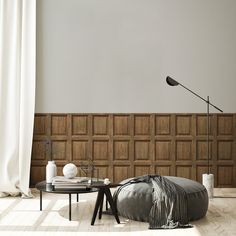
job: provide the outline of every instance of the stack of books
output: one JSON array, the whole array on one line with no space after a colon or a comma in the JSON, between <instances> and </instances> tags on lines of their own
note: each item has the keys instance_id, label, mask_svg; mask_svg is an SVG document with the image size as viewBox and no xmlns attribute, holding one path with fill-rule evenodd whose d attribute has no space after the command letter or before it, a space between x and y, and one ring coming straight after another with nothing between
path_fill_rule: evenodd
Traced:
<instances>
[{"instance_id":1,"label":"stack of books","mask_svg":"<svg viewBox=\"0 0 236 236\"><path fill-rule=\"evenodd\" d=\"M66 178L63 176L57 176L53 178L52 185L53 185L55 190L72 189L85 189L89 188L89 182L90 178L86 177L75 177L70 179Z\"/></svg>"}]
</instances>

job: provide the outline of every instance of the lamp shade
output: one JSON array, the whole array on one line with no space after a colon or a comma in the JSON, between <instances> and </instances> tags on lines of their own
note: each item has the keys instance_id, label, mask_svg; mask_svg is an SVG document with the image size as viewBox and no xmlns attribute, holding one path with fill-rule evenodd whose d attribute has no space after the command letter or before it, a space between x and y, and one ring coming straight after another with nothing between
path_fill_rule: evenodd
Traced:
<instances>
[{"instance_id":1,"label":"lamp shade","mask_svg":"<svg viewBox=\"0 0 236 236\"><path fill-rule=\"evenodd\" d=\"M168 76L167 75L166 80L167 84L171 86L175 86L179 85L179 83L170 77Z\"/></svg>"}]
</instances>

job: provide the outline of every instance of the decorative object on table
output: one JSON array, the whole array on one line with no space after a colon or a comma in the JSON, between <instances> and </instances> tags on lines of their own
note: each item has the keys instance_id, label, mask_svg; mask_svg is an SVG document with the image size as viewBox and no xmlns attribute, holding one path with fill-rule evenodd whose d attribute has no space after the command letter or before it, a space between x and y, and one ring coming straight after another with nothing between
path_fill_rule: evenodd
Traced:
<instances>
[{"instance_id":1,"label":"decorative object on table","mask_svg":"<svg viewBox=\"0 0 236 236\"><path fill-rule=\"evenodd\" d=\"M86 189L90 187L88 182L90 179L86 177L78 177L68 178L64 176L57 176L53 178L52 185L53 185L55 190L66 189Z\"/></svg>"},{"instance_id":2,"label":"decorative object on table","mask_svg":"<svg viewBox=\"0 0 236 236\"><path fill-rule=\"evenodd\" d=\"M54 161L48 161L48 163L46 167L46 183L52 183L53 177L55 177L57 174L57 169L56 165Z\"/></svg>"},{"instance_id":3,"label":"decorative object on table","mask_svg":"<svg viewBox=\"0 0 236 236\"><path fill-rule=\"evenodd\" d=\"M107 185L111 184L110 183L110 182L109 178L105 178L104 180L104 184Z\"/></svg>"},{"instance_id":4,"label":"decorative object on table","mask_svg":"<svg viewBox=\"0 0 236 236\"><path fill-rule=\"evenodd\" d=\"M88 158L88 160L86 164L85 163L81 163L81 164L80 168L82 172L83 172L85 176L90 178L90 183L92 183L94 181L98 181L99 170L96 168L94 162L93 163L92 158Z\"/></svg>"},{"instance_id":5,"label":"decorative object on table","mask_svg":"<svg viewBox=\"0 0 236 236\"><path fill-rule=\"evenodd\" d=\"M48 139L46 141L46 154L48 158L49 156L49 160L47 165L46 166L46 183L52 183L52 179L57 175L57 167L55 163L56 162L52 160L52 150L51 141L52 140Z\"/></svg>"},{"instance_id":6,"label":"decorative object on table","mask_svg":"<svg viewBox=\"0 0 236 236\"><path fill-rule=\"evenodd\" d=\"M220 112L224 112L221 109L211 103L210 104L209 96L207 96L207 99L205 99L191 90L186 87L180 83L168 76L167 75L166 81L168 85L173 86L177 86L179 85L193 94L202 100L207 104L207 161L208 173L202 175L203 183L206 188L207 189L209 198L213 198L214 180L214 175L212 174L210 174L210 151L209 144L210 146L209 139L210 128L209 115L209 107L210 105Z\"/></svg>"},{"instance_id":7,"label":"decorative object on table","mask_svg":"<svg viewBox=\"0 0 236 236\"><path fill-rule=\"evenodd\" d=\"M77 175L78 171L76 165L72 163L70 163L66 164L63 168L63 174L66 178L70 179L75 177Z\"/></svg>"}]
</instances>

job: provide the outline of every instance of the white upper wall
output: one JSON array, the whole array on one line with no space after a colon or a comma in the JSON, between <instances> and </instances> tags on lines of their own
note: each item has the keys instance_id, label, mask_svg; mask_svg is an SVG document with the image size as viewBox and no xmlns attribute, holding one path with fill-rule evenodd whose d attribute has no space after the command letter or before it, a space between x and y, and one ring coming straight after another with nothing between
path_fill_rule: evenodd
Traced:
<instances>
[{"instance_id":1,"label":"white upper wall","mask_svg":"<svg viewBox=\"0 0 236 236\"><path fill-rule=\"evenodd\" d=\"M171 87L167 85L165 79L167 74L205 98L209 95L212 103L220 107L226 112L236 112L236 0L230 0L37 0L37 71L36 112L56 112L60 113L99 112L149 112L153 113L168 112L206 112L206 104L179 86ZM217 111L211 108L212 113Z\"/></svg>"}]
</instances>

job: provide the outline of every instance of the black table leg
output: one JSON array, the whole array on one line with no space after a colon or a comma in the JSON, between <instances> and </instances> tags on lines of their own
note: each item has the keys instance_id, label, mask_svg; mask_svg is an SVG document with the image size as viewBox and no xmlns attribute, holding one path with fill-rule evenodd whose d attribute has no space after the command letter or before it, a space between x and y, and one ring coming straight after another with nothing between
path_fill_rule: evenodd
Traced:
<instances>
[{"instance_id":1,"label":"black table leg","mask_svg":"<svg viewBox=\"0 0 236 236\"><path fill-rule=\"evenodd\" d=\"M120 222L117 211L116 207L114 202L109 188L104 188L104 192L106 196L107 200L108 201L111 208L113 214L116 219L117 223L119 224Z\"/></svg>"},{"instance_id":2,"label":"black table leg","mask_svg":"<svg viewBox=\"0 0 236 236\"><path fill-rule=\"evenodd\" d=\"M103 203L104 199L104 195L103 193L102 198L99 211L99 219L103 218L102 217Z\"/></svg>"},{"instance_id":3,"label":"black table leg","mask_svg":"<svg viewBox=\"0 0 236 236\"><path fill-rule=\"evenodd\" d=\"M77 192L77 202L79 202L79 194Z\"/></svg>"},{"instance_id":4,"label":"black table leg","mask_svg":"<svg viewBox=\"0 0 236 236\"><path fill-rule=\"evenodd\" d=\"M42 211L42 191L40 189L40 211Z\"/></svg>"},{"instance_id":5,"label":"black table leg","mask_svg":"<svg viewBox=\"0 0 236 236\"><path fill-rule=\"evenodd\" d=\"M106 210L108 210L108 202L106 197Z\"/></svg>"},{"instance_id":6,"label":"black table leg","mask_svg":"<svg viewBox=\"0 0 236 236\"><path fill-rule=\"evenodd\" d=\"M71 221L71 193L69 193L69 221Z\"/></svg>"},{"instance_id":7,"label":"black table leg","mask_svg":"<svg viewBox=\"0 0 236 236\"><path fill-rule=\"evenodd\" d=\"M94 224L98 210L101 204L102 198L103 200L104 193L104 189L102 188L100 188L98 192L98 193L95 206L92 219L91 224L91 225L95 225Z\"/></svg>"}]
</instances>

